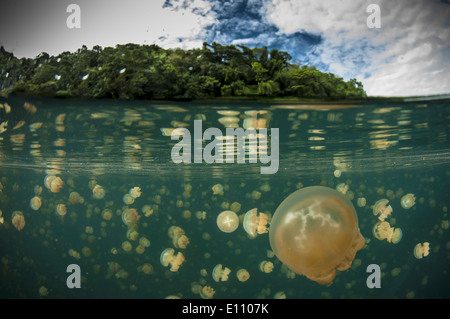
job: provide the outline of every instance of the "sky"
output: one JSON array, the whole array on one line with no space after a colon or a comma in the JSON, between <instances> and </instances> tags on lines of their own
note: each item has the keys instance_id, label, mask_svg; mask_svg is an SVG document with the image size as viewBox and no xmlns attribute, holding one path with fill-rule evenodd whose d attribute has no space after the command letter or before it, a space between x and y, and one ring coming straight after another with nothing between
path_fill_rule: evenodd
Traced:
<instances>
[{"instance_id":1,"label":"sky","mask_svg":"<svg viewBox=\"0 0 450 319\"><path fill-rule=\"evenodd\" d=\"M321 71L334 73L348 80L353 77L362 82L367 93L372 96L412 96L450 93L450 0L227 0L34 0L14 0L0 6L0 45L18 57L33 58L42 52L57 55L64 51L75 51L84 44L90 49L97 44L104 47L127 43L156 44L164 48L181 48L186 49L201 47L203 42L227 44L244 44L250 47L265 46L289 52L294 62L317 67ZM77 4L80 9L80 28L69 28L66 21L73 12L66 12L69 4ZM369 28L367 21L374 11L366 12L371 3L380 7L380 28Z\"/></svg>"}]
</instances>

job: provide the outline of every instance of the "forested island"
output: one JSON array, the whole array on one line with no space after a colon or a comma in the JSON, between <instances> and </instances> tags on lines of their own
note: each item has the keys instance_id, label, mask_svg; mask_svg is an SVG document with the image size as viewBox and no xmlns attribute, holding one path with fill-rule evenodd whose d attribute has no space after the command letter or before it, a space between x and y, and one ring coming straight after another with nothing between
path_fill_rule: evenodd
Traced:
<instances>
[{"instance_id":1,"label":"forested island","mask_svg":"<svg viewBox=\"0 0 450 319\"><path fill-rule=\"evenodd\" d=\"M90 50L85 46L72 53L67 51L53 57L44 52L33 59L16 57L1 46L0 51L0 88L3 93L14 93L34 96L133 99L181 99L190 100L223 98L315 98L335 100L340 99L357 99L367 97L362 84L355 79L346 81L332 73L321 72L314 67L292 63L292 58L289 53L273 49L269 51L267 47L257 48L250 48L243 45L223 45L216 43L204 43L202 48L185 50L181 49L164 49L156 45L142 45L132 44L118 45L114 48L95 46Z\"/></svg>"}]
</instances>

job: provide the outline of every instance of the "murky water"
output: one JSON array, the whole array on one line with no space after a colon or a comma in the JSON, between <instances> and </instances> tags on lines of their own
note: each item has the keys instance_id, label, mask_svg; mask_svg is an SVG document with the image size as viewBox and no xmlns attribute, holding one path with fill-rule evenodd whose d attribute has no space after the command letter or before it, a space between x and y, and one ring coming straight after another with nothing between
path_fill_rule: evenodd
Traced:
<instances>
[{"instance_id":1,"label":"murky water","mask_svg":"<svg viewBox=\"0 0 450 319\"><path fill-rule=\"evenodd\" d=\"M344 105L280 105L264 103L172 103L13 98L0 100L0 175L2 187L0 200L3 222L0 226L0 296L4 298L164 298L172 295L182 298L201 298L196 288L208 286L215 290L213 298L274 298L279 291L288 298L450 298L448 268L450 253L448 202L450 151L448 137L450 130L450 101L419 101ZM233 233L224 233L217 227L216 218L221 211L232 209L241 215L254 208L271 216L283 199L299 188L320 185L336 188L341 182L348 186L346 193L356 208L361 232L367 245L358 252L350 270L338 273L331 286L322 286L298 274L294 276L271 252L268 233L250 239L241 224ZM171 150L178 142L170 137L173 128L188 128L194 144L194 120L202 120L202 129L217 128L225 135L226 127L268 129L279 128L279 170L274 174L261 174L262 163L224 163L173 163ZM396 244L375 238L371 230L379 219L373 215L371 206L381 198L387 198L394 212L386 219L391 226L402 230L403 238ZM185 260L176 272L162 265L159 257L167 247L182 253ZM77 264L81 271L81 289L69 289L66 284L69 264ZM381 288L368 289L366 281L370 274L366 270L369 264L378 264L381 270ZM169 234L170 226L179 226L190 241L185 248L177 248ZM213 269L218 263L232 270L227 281L215 282L212 276ZM123 222L121 214L128 209L135 209L140 217L133 228ZM430 243L429 255L421 259L414 257L414 246L425 241ZM408 210L401 207L400 198L407 193L415 194L415 205ZM13 223L12 216L15 211L23 212L25 226L19 231ZM135 186L143 192L131 202L123 198ZM258 267L263 260L273 262L273 271L265 274ZM242 267L249 272L250 278L244 282L237 280L236 273ZM38 210L33 210L29 202L36 195L42 203ZM223 187L223 194L214 194L212 189L217 183ZM49 182L48 176L59 176L63 184ZM357 206L357 199L364 197L367 203L364 207ZM66 214L57 211L60 204L65 204Z\"/></svg>"}]
</instances>

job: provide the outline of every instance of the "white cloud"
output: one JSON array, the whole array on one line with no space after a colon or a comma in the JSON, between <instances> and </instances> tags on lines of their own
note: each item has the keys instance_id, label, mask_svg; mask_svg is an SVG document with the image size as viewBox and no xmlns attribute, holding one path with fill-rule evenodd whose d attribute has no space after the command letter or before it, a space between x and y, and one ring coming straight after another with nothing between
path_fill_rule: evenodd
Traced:
<instances>
[{"instance_id":1,"label":"white cloud","mask_svg":"<svg viewBox=\"0 0 450 319\"><path fill-rule=\"evenodd\" d=\"M300 31L311 32L322 35L323 41L316 49L319 54L311 60L312 64L326 64L329 70L347 78L354 77L362 81L369 95L399 96L404 95L437 94L450 92L450 83L448 76L450 65L442 52L450 48L450 6L437 1L405 0L398 1L380 0L376 1L354 0L329 1L323 0L309 1L303 0L273 0L267 7L267 20L280 28L280 33L289 34ZM378 3L381 9L381 29L369 29L366 23L369 13L365 12L369 3Z\"/></svg>"}]
</instances>

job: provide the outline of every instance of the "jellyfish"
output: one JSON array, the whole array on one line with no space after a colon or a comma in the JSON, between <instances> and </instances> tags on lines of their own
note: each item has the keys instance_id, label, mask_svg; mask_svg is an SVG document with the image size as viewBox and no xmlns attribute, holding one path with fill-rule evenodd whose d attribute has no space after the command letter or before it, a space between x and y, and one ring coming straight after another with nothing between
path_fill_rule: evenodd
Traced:
<instances>
[{"instance_id":1,"label":"jellyfish","mask_svg":"<svg viewBox=\"0 0 450 319\"><path fill-rule=\"evenodd\" d=\"M69 202L72 204L78 204L80 201L80 194L77 192L71 192L69 195Z\"/></svg>"},{"instance_id":2,"label":"jellyfish","mask_svg":"<svg viewBox=\"0 0 450 319\"><path fill-rule=\"evenodd\" d=\"M111 209L104 209L102 212L102 218L107 221L111 220L113 216L113 213Z\"/></svg>"},{"instance_id":3,"label":"jellyfish","mask_svg":"<svg viewBox=\"0 0 450 319\"><path fill-rule=\"evenodd\" d=\"M229 268L225 267L223 268L221 264L217 264L214 268L212 272L212 278L217 282L222 281L226 281L228 280L228 276L231 272L231 270Z\"/></svg>"},{"instance_id":4,"label":"jellyfish","mask_svg":"<svg viewBox=\"0 0 450 319\"><path fill-rule=\"evenodd\" d=\"M347 192L349 188L349 186L348 185L344 183L341 183L336 186L336 190L345 195Z\"/></svg>"},{"instance_id":5,"label":"jellyfish","mask_svg":"<svg viewBox=\"0 0 450 319\"><path fill-rule=\"evenodd\" d=\"M286 299L286 293L285 295L284 291L280 291L276 293L275 292L274 299Z\"/></svg>"},{"instance_id":6,"label":"jellyfish","mask_svg":"<svg viewBox=\"0 0 450 319\"><path fill-rule=\"evenodd\" d=\"M63 185L64 184L61 178L53 175L47 175L44 181L45 186L52 192L55 193L59 192Z\"/></svg>"},{"instance_id":7,"label":"jellyfish","mask_svg":"<svg viewBox=\"0 0 450 319\"><path fill-rule=\"evenodd\" d=\"M261 272L268 273L272 272L274 266L272 262L268 261L263 261L259 263L259 268Z\"/></svg>"},{"instance_id":8,"label":"jellyfish","mask_svg":"<svg viewBox=\"0 0 450 319\"><path fill-rule=\"evenodd\" d=\"M212 187L213 193L215 195L222 195L224 194L223 187L221 184L217 184Z\"/></svg>"},{"instance_id":9,"label":"jellyfish","mask_svg":"<svg viewBox=\"0 0 450 319\"><path fill-rule=\"evenodd\" d=\"M201 291L200 296L204 299L212 299L214 294L215 294L215 290L212 287L208 286L204 286Z\"/></svg>"},{"instance_id":10,"label":"jellyfish","mask_svg":"<svg viewBox=\"0 0 450 319\"><path fill-rule=\"evenodd\" d=\"M132 246L130 242L128 241L124 241L122 244L122 249L127 252L130 252L132 248Z\"/></svg>"},{"instance_id":11,"label":"jellyfish","mask_svg":"<svg viewBox=\"0 0 450 319\"><path fill-rule=\"evenodd\" d=\"M236 274L237 277L240 282L244 282L248 280L250 276L249 272L245 269L239 269Z\"/></svg>"},{"instance_id":12,"label":"jellyfish","mask_svg":"<svg viewBox=\"0 0 450 319\"><path fill-rule=\"evenodd\" d=\"M129 190L129 195L134 199L135 199L141 196L142 193L140 187L134 187Z\"/></svg>"},{"instance_id":13,"label":"jellyfish","mask_svg":"<svg viewBox=\"0 0 450 319\"><path fill-rule=\"evenodd\" d=\"M150 245L150 241L145 237L141 237L139 240L139 244L144 247L149 247Z\"/></svg>"},{"instance_id":14,"label":"jellyfish","mask_svg":"<svg viewBox=\"0 0 450 319\"><path fill-rule=\"evenodd\" d=\"M420 259L429 255L429 246L430 246L428 242L424 242L423 244L419 243L414 247L414 254L415 258Z\"/></svg>"},{"instance_id":15,"label":"jellyfish","mask_svg":"<svg viewBox=\"0 0 450 319\"><path fill-rule=\"evenodd\" d=\"M144 274L148 275L152 273L153 271L153 266L151 264L147 263L143 264L145 265L142 265L141 269Z\"/></svg>"},{"instance_id":16,"label":"jellyfish","mask_svg":"<svg viewBox=\"0 0 450 319\"><path fill-rule=\"evenodd\" d=\"M359 230L356 212L350 200L338 191L323 186L313 186L300 189L291 194L280 204L272 218L269 236L271 248L280 261L293 271L321 284L330 284L336 276L336 270L343 271L349 269L357 251L363 248L365 241Z\"/></svg>"},{"instance_id":17,"label":"jellyfish","mask_svg":"<svg viewBox=\"0 0 450 319\"><path fill-rule=\"evenodd\" d=\"M127 193L127 195L126 193L123 197L123 201L126 205L130 205L134 203L134 199L131 195Z\"/></svg>"},{"instance_id":18,"label":"jellyfish","mask_svg":"<svg viewBox=\"0 0 450 319\"><path fill-rule=\"evenodd\" d=\"M255 238L258 234L263 234L268 232L268 228L266 227L268 223L268 220L269 216L263 213L259 213L259 215L257 215L257 208L255 208L250 210L246 213L244 217L243 224L244 229L251 238Z\"/></svg>"},{"instance_id":19,"label":"jellyfish","mask_svg":"<svg viewBox=\"0 0 450 319\"><path fill-rule=\"evenodd\" d=\"M93 193L93 197L96 199L102 199L104 198L106 193L103 187L97 184L93 189L92 191Z\"/></svg>"},{"instance_id":20,"label":"jellyfish","mask_svg":"<svg viewBox=\"0 0 450 319\"><path fill-rule=\"evenodd\" d=\"M161 253L160 257L160 261L162 265L166 267L171 266L170 271L175 272L177 272L182 263L185 261L184 255L180 252L176 255L175 256L175 252L173 248L167 248Z\"/></svg>"},{"instance_id":21,"label":"jellyfish","mask_svg":"<svg viewBox=\"0 0 450 319\"><path fill-rule=\"evenodd\" d=\"M65 204L58 204L56 208L56 213L60 216L65 216L67 212L67 210Z\"/></svg>"},{"instance_id":22,"label":"jellyfish","mask_svg":"<svg viewBox=\"0 0 450 319\"><path fill-rule=\"evenodd\" d=\"M125 225L130 226L136 225L140 218L136 209L132 208L129 208L124 210L121 216L122 216L122 221L123 221Z\"/></svg>"},{"instance_id":23,"label":"jellyfish","mask_svg":"<svg viewBox=\"0 0 450 319\"><path fill-rule=\"evenodd\" d=\"M14 211L12 215L12 222L14 226L18 231L22 230L25 226L25 219L23 213L20 211Z\"/></svg>"},{"instance_id":24,"label":"jellyfish","mask_svg":"<svg viewBox=\"0 0 450 319\"><path fill-rule=\"evenodd\" d=\"M389 206L385 206L388 204L389 200L385 199L380 199L374 204L373 209L373 213L375 216L379 215L378 218L380 221L384 221L392 212L392 208L389 204Z\"/></svg>"},{"instance_id":25,"label":"jellyfish","mask_svg":"<svg viewBox=\"0 0 450 319\"><path fill-rule=\"evenodd\" d=\"M222 232L229 233L233 232L238 228L239 224L239 219L236 213L232 211L228 210L221 212L217 217L216 222L218 227Z\"/></svg>"},{"instance_id":26,"label":"jellyfish","mask_svg":"<svg viewBox=\"0 0 450 319\"><path fill-rule=\"evenodd\" d=\"M405 195L401 198L401 206L405 209L410 209L413 205L414 207L415 202L415 198L414 194L409 193Z\"/></svg>"},{"instance_id":27,"label":"jellyfish","mask_svg":"<svg viewBox=\"0 0 450 319\"><path fill-rule=\"evenodd\" d=\"M134 227L130 227L127 231L126 238L127 236L127 239L134 241L138 239L139 234Z\"/></svg>"},{"instance_id":28,"label":"jellyfish","mask_svg":"<svg viewBox=\"0 0 450 319\"><path fill-rule=\"evenodd\" d=\"M142 211L145 217L148 217L153 214L153 210L150 205L144 205L142 209Z\"/></svg>"},{"instance_id":29,"label":"jellyfish","mask_svg":"<svg viewBox=\"0 0 450 319\"><path fill-rule=\"evenodd\" d=\"M41 197L36 196L34 197L30 200L30 206L33 210L37 211L41 207L42 203L41 199L39 198Z\"/></svg>"},{"instance_id":30,"label":"jellyfish","mask_svg":"<svg viewBox=\"0 0 450 319\"><path fill-rule=\"evenodd\" d=\"M382 240L386 239L389 243L393 243L396 244L401 240L402 236L402 232L400 228L395 228L390 226L388 222L384 221L379 221L374 225L373 230L372 229L374 235L377 239Z\"/></svg>"},{"instance_id":31,"label":"jellyfish","mask_svg":"<svg viewBox=\"0 0 450 319\"><path fill-rule=\"evenodd\" d=\"M171 226L168 231L169 236L172 240L173 244L175 248L186 248L189 243L190 242L183 229L177 226Z\"/></svg>"},{"instance_id":32,"label":"jellyfish","mask_svg":"<svg viewBox=\"0 0 450 319\"><path fill-rule=\"evenodd\" d=\"M143 254L145 251L145 247L139 244L136 248L137 249L135 249L138 254Z\"/></svg>"},{"instance_id":33,"label":"jellyfish","mask_svg":"<svg viewBox=\"0 0 450 319\"><path fill-rule=\"evenodd\" d=\"M47 288L45 286L41 286L39 289L39 296L42 298L48 296L48 292L49 293Z\"/></svg>"},{"instance_id":34,"label":"jellyfish","mask_svg":"<svg viewBox=\"0 0 450 319\"><path fill-rule=\"evenodd\" d=\"M366 199L363 197L357 199L357 203L359 207L365 207L366 203Z\"/></svg>"}]
</instances>

